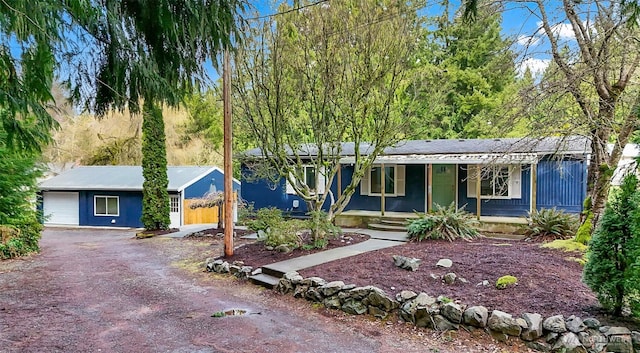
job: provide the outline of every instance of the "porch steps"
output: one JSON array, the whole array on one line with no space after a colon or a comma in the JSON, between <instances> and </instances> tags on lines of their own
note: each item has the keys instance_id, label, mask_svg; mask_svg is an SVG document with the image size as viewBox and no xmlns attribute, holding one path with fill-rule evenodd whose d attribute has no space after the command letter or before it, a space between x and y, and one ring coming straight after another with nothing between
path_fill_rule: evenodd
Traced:
<instances>
[{"instance_id":1,"label":"porch steps","mask_svg":"<svg viewBox=\"0 0 640 353\"><path fill-rule=\"evenodd\" d=\"M383 217L373 223L370 223L366 226L370 229L383 231L406 232L406 226L407 220L403 218L389 217Z\"/></svg>"}]
</instances>

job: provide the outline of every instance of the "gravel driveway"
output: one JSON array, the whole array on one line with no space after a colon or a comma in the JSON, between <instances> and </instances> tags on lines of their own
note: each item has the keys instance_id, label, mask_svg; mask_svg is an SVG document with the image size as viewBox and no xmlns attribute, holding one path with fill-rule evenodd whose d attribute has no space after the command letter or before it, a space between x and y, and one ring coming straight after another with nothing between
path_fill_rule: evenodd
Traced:
<instances>
[{"instance_id":1,"label":"gravel driveway","mask_svg":"<svg viewBox=\"0 0 640 353\"><path fill-rule=\"evenodd\" d=\"M361 317L356 318L312 309L307 302L279 296L255 286L201 272L199 262L216 251L210 243L160 237L143 240L134 240L132 231L124 230L66 229L50 228L45 231L41 244L41 253L27 258L0 262L0 352L320 352L473 352L498 351L491 348L453 347L449 339L441 341L433 334L403 334L416 329L397 324L391 325ZM250 314L217 319L210 316L215 312L232 308L245 309Z\"/></svg>"}]
</instances>

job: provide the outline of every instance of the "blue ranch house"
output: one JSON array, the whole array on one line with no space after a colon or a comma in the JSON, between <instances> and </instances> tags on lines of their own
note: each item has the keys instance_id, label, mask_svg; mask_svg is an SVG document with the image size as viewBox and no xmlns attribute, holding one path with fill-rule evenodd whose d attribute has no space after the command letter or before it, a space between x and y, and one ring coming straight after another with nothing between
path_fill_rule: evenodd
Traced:
<instances>
[{"instance_id":1,"label":"blue ranch house","mask_svg":"<svg viewBox=\"0 0 640 353\"><path fill-rule=\"evenodd\" d=\"M444 206L453 203L480 217L524 217L532 210L555 207L570 213L581 213L587 187L587 165L590 152L590 142L587 138L573 136L565 137L443 140L419 140L403 141L385 150L366 173L344 212L366 211L383 215L387 212L423 212L433 210L436 204ZM255 208L276 207L294 216L302 216L307 212L306 205L291 189L283 177L277 184L263 180L254 180L249 167L242 165L242 198L253 203ZM339 170L331 184L331 191L338 196L350 182L353 174L354 144L344 143ZM246 156L260 157L260 149L245 151ZM366 155L367 146L362 145L361 150Z\"/></svg>"},{"instance_id":2,"label":"blue ranch house","mask_svg":"<svg viewBox=\"0 0 640 353\"><path fill-rule=\"evenodd\" d=\"M83 226L143 227L141 220L142 213L143 181L142 166L84 166L71 169L39 184L43 211L46 218L45 225ZM168 181L168 191L170 198L170 227L179 227L184 225L184 208L185 200L199 198L210 192L223 190L223 172L217 167L183 166L171 166L167 168ZM234 190L240 190L240 182L234 179L233 184Z\"/></svg>"}]
</instances>

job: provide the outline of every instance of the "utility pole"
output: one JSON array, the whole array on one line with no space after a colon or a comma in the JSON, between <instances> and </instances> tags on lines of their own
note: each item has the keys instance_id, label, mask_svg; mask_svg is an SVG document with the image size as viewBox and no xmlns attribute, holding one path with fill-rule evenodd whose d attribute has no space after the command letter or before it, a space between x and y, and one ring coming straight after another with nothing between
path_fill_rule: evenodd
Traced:
<instances>
[{"instance_id":1,"label":"utility pole","mask_svg":"<svg viewBox=\"0 0 640 353\"><path fill-rule=\"evenodd\" d=\"M224 248L225 256L229 257L233 255L233 235L234 231L233 216L233 180L232 157L232 126L230 85L231 85L230 62L230 57L229 50L225 48L223 56L223 95L224 135L223 139L224 177Z\"/></svg>"}]
</instances>

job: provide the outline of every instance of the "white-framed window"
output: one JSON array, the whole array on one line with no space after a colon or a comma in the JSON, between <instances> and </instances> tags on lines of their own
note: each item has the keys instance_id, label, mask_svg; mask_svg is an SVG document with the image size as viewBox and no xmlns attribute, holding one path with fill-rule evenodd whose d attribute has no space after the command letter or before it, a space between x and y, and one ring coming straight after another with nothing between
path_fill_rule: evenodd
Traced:
<instances>
[{"instance_id":1,"label":"white-framed window","mask_svg":"<svg viewBox=\"0 0 640 353\"><path fill-rule=\"evenodd\" d=\"M384 165L384 169L381 165L372 165L365 173L360 184L360 191L361 195L376 196L381 196L383 188L384 186L384 195L391 197L405 195L405 165Z\"/></svg>"},{"instance_id":2,"label":"white-framed window","mask_svg":"<svg viewBox=\"0 0 640 353\"><path fill-rule=\"evenodd\" d=\"M485 165L479 166L469 166L468 170L467 187L467 197L472 198L477 197L476 187L478 168L481 168L480 173L480 197L484 199L517 199L521 198L521 177L522 169L520 165Z\"/></svg>"},{"instance_id":3,"label":"white-framed window","mask_svg":"<svg viewBox=\"0 0 640 353\"><path fill-rule=\"evenodd\" d=\"M170 212L172 213L176 213L180 212L180 196L176 195L170 195Z\"/></svg>"},{"instance_id":4,"label":"white-framed window","mask_svg":"<svg viewBox=\"0 0 640 353\"><path fill-rule=\"evenodd\" d=\"M94 195L94 216L119 216L119 196L110 196Z\"/></svg>"},{"instance_id":5,"label":"white-framed window","mask_svg":"<svg viewBox=\"0 0 640 353\"><path fill-rule=\"evenodd\" d=\"M323 173L317 174L315 166L311 165L302 165L302 177L303 177L301 181L305 183L311 190L312 194L316 193L323 193L325 188L325 177ZM292 185L291 185L287 179L286 186L286 190L287 194L294 194L296 193Z\"/></svg>"}]
</instances>

